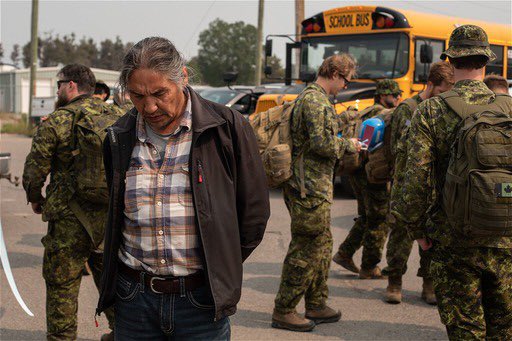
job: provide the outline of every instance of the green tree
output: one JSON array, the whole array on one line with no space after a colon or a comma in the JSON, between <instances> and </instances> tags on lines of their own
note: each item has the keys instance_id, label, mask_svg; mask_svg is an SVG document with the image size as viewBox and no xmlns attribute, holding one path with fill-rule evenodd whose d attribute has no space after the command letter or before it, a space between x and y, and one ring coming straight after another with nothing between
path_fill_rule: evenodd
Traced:
<instances>
[{"instance_id":1,"label":"green tree","mask_svg":"<svg viewBox=\"0 0 512 341\"><path fill-rule=\"evenodd\" d=\"M272 68L272 72L270 76L270 78L284 78L285 71L281 63L281 62L280 58L275 55L273 55L267 58L267 66L269 66ZM263 59L262 66L262 84L267 83L282 82L282 80L274 79L267 79L264 74L265 63Z\"/></svg>"},{"instance_id":2,"label":"green tree","mask_svg":"<svg viewBox=\"0 0 512 341\"><path fill-rule=\"evenodd\" d=\"M24 67L28 68L31 64L31 42L29 41L22 47L23 61ZM38 52L37 52L39 63L41 57L43 41L39 36L38 39Z\"/></svg>"},{"instance_id":3,"label":"green tree","mask_svg":"<svg viewBox=\"0 0 512 341\"><path fill-rule=\"evenodd\" d=\"M84 36L79 42L76 48L75 53L76 57L75 62L91 67L95 66L98 62L98 57L99 51L96 44L92 38L86 39Z\"/></svg>"},{"instance_id":4,"label":"green tree","mask_svg":"<svg viewBox=\"0 0 512 341\"><path fill-rule=\"evenodd\" d=\"M202 76L199 65L197 56L193 57L187 61L187 66L189 77L189 82L192 84L204 84L203 76Z\"/></svg>"},{"instance_id":5,"label":"green tree","mask_svg":"<svg viewBox=\"0 0 512 341\"><path fill-rule=\"evenodd\" d=\"M96 67L105 69L114 70L120 70L122 65L123 58L129 47L130 47L134 44L130 43L124 45L118 35L114 41L107 39L101 42L100 43L99 58Z\"/></svg>"},{"instance_id":6,"label":"green tree","mask_svg":"<svg viewBox=\"0 0 512 341\"><path fill-rule=\"evenodd\" d=\"M10 56L12 63L17 67L18 67L20 56L20 48L19 44L15 44L14 46L13 44L13 49Z\"/></svg>"},{"instance_id":7,"label":"green tree","mask_svg":"<svg viewBox=\"0 0 512 341\"><path fill-rule=\"evenodd\" d=\"M210 85L217 86L223 85L223 73L227 71L238 71L239 73L237 84L254 84L254 56L256 52L256 39L257 31L255 26L240 21L233 23L228 23L219 19L217 19L210 23L208 28L200 33L198 42L199 48L197 59L197 64L205 82Z\"/></svg>"}]
</instances>

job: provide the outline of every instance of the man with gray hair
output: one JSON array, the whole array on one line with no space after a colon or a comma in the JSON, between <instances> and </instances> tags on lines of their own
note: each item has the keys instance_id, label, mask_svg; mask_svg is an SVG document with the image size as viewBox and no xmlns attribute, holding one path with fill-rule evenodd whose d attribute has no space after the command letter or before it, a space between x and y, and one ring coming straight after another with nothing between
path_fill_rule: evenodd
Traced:
<instances>
[{"instance_id":1,"label":"man with gray hair","mask_svg":"<svg viewBox=\"0 0 512 341\"><path fill-rule=\"evenodd\" d=\"M153 37L143 39L131 48L124 58L120 81L123 90L128 92L135 107L109 128L104 147L105 168L110 191L110 203L105 242L104 266L98 314L114 304L116 316L115 340L165 339L174 338L225 340L230 338L229 315L234 314L241 294L242 264L262 240L269 214L269 203L266 179L253 132L248 122L236 111L201 98L187 85L188 77L183 58L170 41L164 38Z\"/></svg>"}]
</instances>

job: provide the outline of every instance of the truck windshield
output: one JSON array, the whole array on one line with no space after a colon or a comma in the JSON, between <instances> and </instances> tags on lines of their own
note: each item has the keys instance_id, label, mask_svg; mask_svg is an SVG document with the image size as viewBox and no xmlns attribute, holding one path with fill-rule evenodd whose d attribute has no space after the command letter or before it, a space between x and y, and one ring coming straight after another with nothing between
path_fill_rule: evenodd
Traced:
<instances>
[{"instance_id":1,"label":"truck windshield","mask_svg":"<svg viewBox=\"0 0 512 341\"><path fill-rule=\"evenodd\" d=\"M408 71L409 49L409 45L407 35L403 33L383 33L379 34L367 34L334 36L303 38L303 42L308 43L307 48L303 49L301 71L317 72L324 59L336 53L348 53L355 58L358 66L357 73L357 77L363 79L390 78L397 78L405 75Z\"/></svg>"}]
</instances>

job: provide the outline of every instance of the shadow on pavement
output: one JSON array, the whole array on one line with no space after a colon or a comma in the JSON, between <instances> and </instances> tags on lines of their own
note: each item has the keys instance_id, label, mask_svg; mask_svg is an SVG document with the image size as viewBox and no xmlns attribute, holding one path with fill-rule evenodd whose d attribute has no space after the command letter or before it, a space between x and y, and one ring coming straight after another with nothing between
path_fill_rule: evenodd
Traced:
<instances>
[{"instance_id":1,"label":"shadow on pavement","mask_svg":"<svg viewBox=\"0 0 512 341\"><path fill-rule=\"evenodd\" d=\"M41 267L43 261L41 256L36 256L28 253L16 252L9 252L8 254L11 267L12 269L19 268L24 268L28 267L32 268ZM1 265L0 268L4 268Z\"/></svg>"},{"instance_id":2,"label":"shadow on pavement","mask_svg":"<svg viewBox=\"0 0 512 341\"><path fill-rule=\"evenodd\" d=\"M350 340L445 340L446 336L445 331L434 327L413 324L375 321L359 321L343 320L343 316L340 322L332 324L324 324L316 326L314 330L308 334L308 339L314 339L315 335ZM233 325L246 327L256 329L264 329L271 328L271 316L272 312L265 313L247 310L239 309L236 314L231 319ZM248 334L245 339L258 338L256 334L252 336ZM278 331L284 333L294 333L287 331ZM275 339L279 339L278 334Z\"/></svg>"},{"instance_id":3,"label":"shadow on pavement","mask_svg":"<svg viewBox=\"0 0 512 341\"><path fill-rule=\"evenodd\" d=\"M355 216L353 215L335 216L336 212L332 211L331 215L333 216L331 219L331 229L334 228L340 228L346 230L350 230L354 224L354 220Z\"/></svg>"},{"instance_id":4,"label":"shadow on pavement","mask_svg":"<svg viewBox=\"0 0 512 341\"><path fill-rule=\"evenodd\" d=\"M282 263L273 263L253 262L248 263L244 263L244 273L255 275L271 275L280 276L282 269Z\"/></svg>"},{"instance_id":5,"label":"shadow on pavement","mask_svg":"<svg viewBox=\"0 0 512 341\"><path fill-rule=\"evenodd\" d=\"M372 300L384 303L385 288L372 288L370 289L357 286L357 284L367 282L367 280L360 280L354 275L340 276L337 272L331 271L330 278L337 279L341 279L346 282L341 285L329 284L329 297L339 297L368 300ZM243 288L248 288L265 294L274 295L276 294L280 284L281 264L271 263L253 263L254 267L251 272L250 266L246 266L245 272L252 274L262 274L263 276L254 277L245 279L243 283ZM420 288L418 291L402 290L404 304L426 307L431 307L435 310L435 306L430 306L421 300L420 295ZM397 305L390 305L390 307L400 307ZM258 269L258 272L254 272L254 269Z\"/></svg>"},{"instance_id":6,"label":"shadow on pavement","mask_svg":"<svg viewBox=\"0 0 512 341\"><path fill-rule=\"evenodd\" d=\"M46 332L41 330L37 331L17 330L0 328L0 336L2 340L46 340Z\"/></svg>"},{"instance_id":7,"label":"shadow on pavement","mask_svg":"<svg viewBox=\"0 0 512 341\"><path fill-rule=\"evenodd\" d=\"M41 234L27 234L23 235L21 240L16 244L19 244L34 247L43 247L42 243L41 242L41 238L45 235Z\"/></svg>"}]
</instances>

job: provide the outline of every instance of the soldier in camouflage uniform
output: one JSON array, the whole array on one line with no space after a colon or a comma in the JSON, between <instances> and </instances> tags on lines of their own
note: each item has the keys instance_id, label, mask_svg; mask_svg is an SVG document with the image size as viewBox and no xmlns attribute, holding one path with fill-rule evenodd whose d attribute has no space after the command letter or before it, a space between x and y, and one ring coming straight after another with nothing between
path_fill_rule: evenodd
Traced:
<instances>
[{"instance_id":1,"label":"soldier in camouflage uniform","mask_svg":"<svg viewBox=\"0 0 512 341\"><path fill-rule=\"evenodd\" d=\"M42 215L43 221L48 222L48 233L41 239L45 249L43 263L43 276L46 282L47 294L46 304L47 322L47 340L73 340L77 338L77 318L78 296L84 262L89 264L96 286L98 286L102 270L102 253L100 249L104 235L104 227L108 207L79 200L73 196L73 183L70 177L70 171L72 163L72 147L73 133L72 124L74 115L84 109L90 112L109 112L111 107L100 99L91 97L95 83L94 75L87 66L72 64L61 69L58 74L58 100L60 107L41 123L33 139L31 150L25 162L23 177L23 185L34 212ZM42 196L41 191L49 173L51 181L46 188L46 197ZM113 310L106 314L109 321L109 327L113 330ZM113 340L113 334L105 334L101 340Z\"/></svg>"},{"instance_id":2,"label":"soldier in camouflage uniform","mask_svg":"<svg viewBox=\"0 0 512 341\"><path fill-rule=\"evenodd\" d=\"M333 258L334 262L353 272L359 273L359 279L383 279L380 268L376 265L381 261L383 248L386 241L389 228L385 221L388 210L389 195L388 184L373 184L368 181L364 165L348 178L358 202L358 216L346 239L339 247L338 251ZM402 92L396 82L392 80L386 79L378 82L375 94L375 104L365 109L361 113L362 121L371 118L379 114L382 110L397 107ZM352 258L355 253L363 245L363 250L361 270L355 265Z\"/></svg>"},{"instance_id":3,"label":"soldier in camouflage uniform","mask_svg":"<svg viewBox=\"0 0 512 341\"><path fill-rule=\"evenodd\" d=\"M125 113L133 108L134 106L131 100L130 99L129 94L126 92L121 91L120 89L116 89L114 93L113 101L113 105L118 108L124 113Z\"/></svg>"},{"instance_id":4,"label":"soldier in camouflage uniform","mask_svg":"<svg viewBox=\"0 0 512 341\"><path fill-rule=\"evenodd\" d=\"M408 228L411 236L425 250L433 247L431 270L441 319L451 340L487 339L512 340L512 238L501 235L480 237L453 228L449 221L442 202L442 193L450 158L451 150L461 118L439 97L434 97L421 103L412 119L407 150L408 155L405 178L401 192L401 198L392 211L396 219ZM473 25L464 25L455 29L451 35L448 48L441 57L447 56L454 67L455 84L452 90L467 104L486 105L495 101L496 96L482 81L486 64L496 57L489 47L487 35L481 28ZM512 109L511 98L509 104Z\"/></svg>"},{"instance_id":5,"label":"soldier in camouflage uniform","mask_svg":"<svg viewBox=\"0 0 512 341\"><path fill-rule=\"evenodd\" d=\"M317 81L306 88L299 97L295 106L291 126L293 145L292 159L294 163L292 176L285 186L283 191L286 204L291 216L291 231L292 239L284 262L280 286L275 301L275 307L272 319L272 327L300 331L308 331L313 329L315 324L337 322L342 314L326 305L328 294L327 280L332 249L332 237L330 229L330 213L333 196L333 178L335 165L345 152L356 153L360 145L356 139L345 139L337 136L339 129L335 115L335 111L327 96L336 94L345 87L355 71L355 64L350 56L343 54L327 58L320 67ZM305 298L306 318L299 317L295 309L302 297Z\"/></svg>"},{"instance_id":6,"label":"soldier in camouflage uniform","mask_svg":"<svg viewBox=\"0 0 512 341\"><path fill-rule=\"evenodd\" d=\"M447 62L438 62L431 65L425 90L409 99L402 102L393 112L391 124L391 151L394 158L393 179L390 200L390 205L392 209L400 198L401 185L404 179L406 156L406 142L408 138L408 131L413 113L419 103L440 93L450 90L453 85L453 67ZM395 221L388 221L391 229L387 246L387 267L381 272L388 277L388 285L385 299L389 303L401 303L401 293L402 277L407 270L407 262L413 246L413 240L408 236L407 229ZM420 249L420 266L417 275L423 278L423 289L421 297L429 304L436 304L432 283L432 279L429 274L430 258L430 252Z\"/></svg>"}]
</instances>

